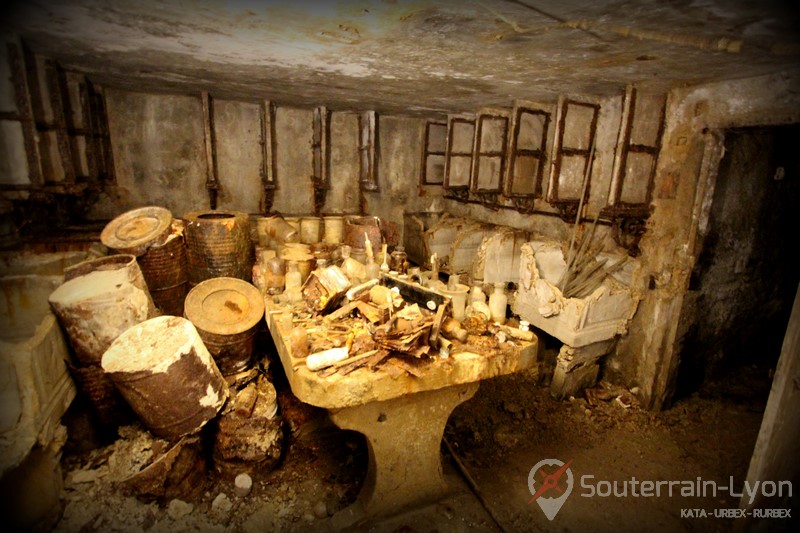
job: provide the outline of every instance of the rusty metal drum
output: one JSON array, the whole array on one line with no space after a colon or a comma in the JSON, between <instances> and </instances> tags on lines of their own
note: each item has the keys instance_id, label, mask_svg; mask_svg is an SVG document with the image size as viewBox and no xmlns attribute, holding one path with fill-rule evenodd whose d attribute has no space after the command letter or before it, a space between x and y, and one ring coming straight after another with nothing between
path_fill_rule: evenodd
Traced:
<instances>
[{"instance_id":1,"label":"rusty metal drum","mask_svg":"<svg viewBox=\"0 0 800 533\"><path fill-rule=\"evenodd\" d=\"M78 388L88 401L99 423L106 426L117 426L131 423L136 419L134 414L113 383L99 364L79 365L68 363L70 373Z\"/></svg>"},{"instance_id":2,"label":"rusty metal drum","mask_svg":"<svg viewBox=\"0 0 800 533\"><path fill-rule=\"evenodd\" d=\"M366 237L370 240L373 250L377 251L383 241L379 219L375 217L362 216L364 217L348 217L345 222L344 229L344 243L350 246L354 249L364 249Z\"/></svg>"},{"instance_id":3,"label":"rusty metal drum","mask_svg":"<svg viewBox=\"0 0 800 533\"><path fill-rule=\"evenodd\" d=\"M162 316L148 320L130 328L118 337L103 355L101 365L131 407L150 431L158 437L173 440L196 432L217 414L229 396L228 386L193 324L183 317Z\"/></svg>"},{"instance_id":4,"label":"rusty metal drum","mask_svg":"<svg viewBox=\"0 0 800 533\"><path fill-rule=\"evenodd\" d=\"M195 325L202 339L223 375L228 376L248 369L251 365L257 331L265 312L263 297L256 287L240 279L224 277L203 281L189 291L185 301L184 316Z\"/></svg>"},{"instance_id":5,"label":"rusty metal drum","mask_svg":"<svg viewBox=\"0 0 800 533\"><path fill-rule=\"evenodd\" d=\"M203 281L218 277L230 277L247 280L252 278L253 254L254 249L250 236L250 217L245 213L234 211L211 210L190 212L184 215L189 286L193 286Z\"/></svg>"},{"instance_id":6,"label":"rusty metal drum","mask_svg":"<svg viewBox=\"0 0 800 533\"><path fill-rule=\"evenodd\" d=\"M126 212L117 217L107 224L101 233L101 241L104 245L120 254L131 254L137 256L144 254L150 246L160 244L169 236L173 218L171 212L163 207L153 206L147 206Z\"/></svg>"},{"instance_id":7,"label":"rusty metal drum","mask_svg":"<svg viewBox=\"0 0 800 533\"><path fill-rule=\"evenodd\" d=\"M164 244L151 246L146 253L137 258L141 270L155 304L165 315L182 316L184 300L188 290L188 274L186 252L182 226L176 226Z\"/></svg>"}]
</instances>

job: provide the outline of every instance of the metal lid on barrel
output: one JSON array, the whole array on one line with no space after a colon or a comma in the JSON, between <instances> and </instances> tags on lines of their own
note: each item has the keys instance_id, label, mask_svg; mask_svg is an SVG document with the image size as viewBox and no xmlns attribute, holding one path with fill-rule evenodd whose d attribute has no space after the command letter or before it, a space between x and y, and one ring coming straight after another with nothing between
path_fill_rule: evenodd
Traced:
<instances>
[{"instance_id":1,"label":"metal lid on barrel","mask_svg":"<svg viewBox=\"0 0 800 533\"><path fill-rule=\"evenodd\" d=\"M184 304L184 316L195 325L201 337L214 358L223 375L228 375L245 370L249 365L254 347L256 329L264 315L265 309L262 295L255 286L238 278L220 277L203 281L189 291Z\"/></svg>"},{"instance_id":2,"label":"metal lid on barrel","mask_svg":"<svg viewBox=\"0 0 800 533\"><path fill-rule=\"evenodd\" d=\"M106 246L120 253L131 254L137 256L143 255L151 245L164 243L171 232L172 216L171 212L165 208L156 206L147 206L123 213L107 224L101 233L101 242Z\"/></svg>"},{"instance_id":3,"label":"metal lid on barrel","mask_svg":"<svg viewBox=\"0 0 800 533\"><path fill-rule=\"evenodd\" d=\"M221 277L204 281L193 288L189 293L185 301L185 315L197 328L213 333L223 335L231 335L247 331L259 322L263 316L265 310L262 296L255 286L237 278Z\"/></svg>"}]
</instances>

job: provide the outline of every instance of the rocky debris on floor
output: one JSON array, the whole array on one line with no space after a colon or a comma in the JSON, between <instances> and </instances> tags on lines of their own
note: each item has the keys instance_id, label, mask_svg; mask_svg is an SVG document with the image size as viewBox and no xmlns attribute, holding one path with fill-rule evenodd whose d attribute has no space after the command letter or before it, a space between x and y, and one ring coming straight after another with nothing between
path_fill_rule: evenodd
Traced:
<instances>
[{"instance_id":1,"label":"rocky debris on floor","mask_svg":"<svg viewBox=\"0 0 800 533\"><path fill-rule=\"evenodd\" d=\"M137 498L126 490L125 481L151 462L166 443L155 438L138 424L120 427L118 438L107 446L81 454L68 456L64 460L66 481L62 496L64 511L55 531L217 531L294 531L319 527L319 523L354 500L366 470L366 447L353 435L315 433L291 442L291 450L282 461L281 468L253 478L246 474L230 479L205 471L199 494L183 498L177 497L161 500Z\"/></svg>"},{"instance_id":2,"label":"rocky debris on floor","mask_svg":"<svg viewBox=\"0 0 800 533\"><path fill-rule=\"evenodd\" d=\"M270 470L276 466L282 453L283 435L282 420L277 414L278 406L276 388L261 374L253 381L238 391L218 418L214 442L213 458L215 470L219 473L230 478L245 473L252 473Z\"/></svg>"}]
</instances>

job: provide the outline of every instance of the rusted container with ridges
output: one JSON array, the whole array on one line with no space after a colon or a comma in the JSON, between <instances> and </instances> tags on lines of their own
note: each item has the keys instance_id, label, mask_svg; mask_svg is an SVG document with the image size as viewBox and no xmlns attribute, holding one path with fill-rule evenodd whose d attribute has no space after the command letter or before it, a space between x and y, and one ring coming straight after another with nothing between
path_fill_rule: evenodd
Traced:
<instances>
[{"instance_id":1,"label":"rusted container with ridges","mask_svg":"<svg viewBox=\"0 0 800 533\"><path fill-rule=\"evenodd\" d=\"M228 376L248 369L251 365L255 344L255 337L264 315L263 297L258 289L251 284L237 278L215 278L200 283L191 289L185 300L184 316L195 325L202 339L223 375Z\"/></svg>"},{"instance_id":2,"label":"rusted container with ridges","mask_svg":"<svg viewBox=\"0 0 800 533\"><path fill-rule=\"evenodd\" d=\"M150 247L146 253L137 259L148 287L155 304L164 314L181 316L183 311L183 303L188 290L188 281L186 249L182 234L173 233L163 245Z\"/></svg>"},{"instance_id":3,"label":"rusted container with ridges","mask_svg":"<svg viewBox=\"0 0 800 533\"><path fill-rule=\"evenodd\" d=\"M102 366L123 396L145 425L157 436L171 440L196 432L217 414L229 395L228 386L192 323L182 317L161 316L136 325L120 335L103 355Z\"/></svg>"},{"instance_id":4,"label":"rusted container with ridges","mask_svg":"<svg viewBox=\"0 0 800 533\"><path fill-rule=\"evenodd\" d=\"M49 303L65 330L78 359L84 365L98 365L103 354L118 336L132 326L154 316L155 308L140 269L133 255L121 254L82 262L65 270L65 282L49 295Z\"/></svg>"},{"instance_id":5,"label":"rusted container with ridges","mask_svg":"<svg viewBox=\"0 0 800 533\"><path fill-rule=\"evenodd\" d=\"M189 284L193 286L208 279L219 277L231 277L246 280L252 279L253 253L253 246L250 236L250 222L247 214L234 211L197 211L184 214L188 273Z\"/></svg>"},{"instance_id":6,"label":"rusted container with ridges","mask_svg":"<svg viewBox=\"0 0 800 533\"><path fill-rule=\"evenodd\" d=\"M80 366L69 364L69 371L79 389L88 400L100 423L109 426L117 426L129 423L135 419L134 415L129 406L119 392L114 384L106 374L100 365L88 365Z\"/></svg>"}]
</instances>

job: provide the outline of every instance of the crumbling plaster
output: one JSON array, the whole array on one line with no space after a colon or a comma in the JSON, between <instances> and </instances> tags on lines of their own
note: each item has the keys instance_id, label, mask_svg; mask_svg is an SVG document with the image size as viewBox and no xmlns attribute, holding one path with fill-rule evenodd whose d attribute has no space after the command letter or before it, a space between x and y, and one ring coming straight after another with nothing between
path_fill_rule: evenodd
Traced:
<instances>
[{"instance_id":1,"label":"crumbling plaster","mask_svg":"<svg viewBox=\"0 0 800 533\"><path fill-rule=\"evenodd\" d=\"M722 156L722 137L718 131L724 127L794 123L800 121L800 94L796 90L798 79L782 76L767 76L742 81L717 83L672 91L669 95L665 135L656 175L654 208L640 245L642 250L642 267L634 279L634 285L643 297L628 333L617 346L616 355L609 360L610 371L620 371L631 386L638 385L648 407L659 409L671 396L677 371L676 334L690 275L699 251L699 231L705 228L719 160Z\"/></svg>"}]
</instances>

